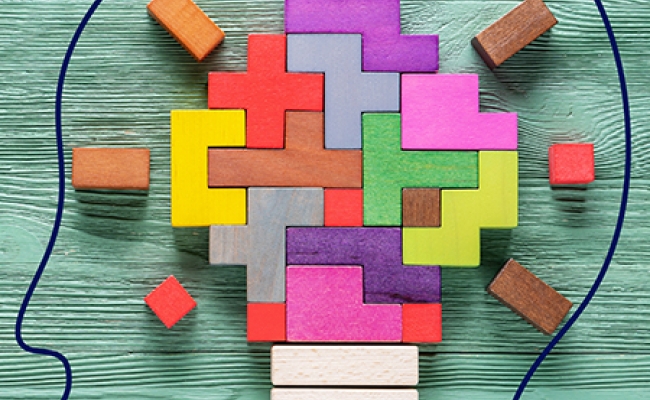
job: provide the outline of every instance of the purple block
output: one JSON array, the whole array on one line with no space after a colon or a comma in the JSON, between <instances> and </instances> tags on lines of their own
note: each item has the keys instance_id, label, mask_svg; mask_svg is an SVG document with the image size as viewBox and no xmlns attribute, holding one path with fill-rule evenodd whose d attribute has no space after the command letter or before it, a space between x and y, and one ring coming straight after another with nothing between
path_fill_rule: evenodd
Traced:
<instances>
[{"instance_id":1,"label":"purple block","mask_svg":"<svg viewBox=\"0 0 650 400\"><path fill-rule=\"evenodd\" d=\"M439 303L441 299L441 272L439 266L403 266L402 261L402 237L400 228L338 228L316 227L312 228L287 228L287 265L362 265L364 269L364 303L389 303L393 304L414 303Z\"/></svg>"},{"instance_id":2,"label":"purple block","mask_svg":"<svg viewBox=\"0 0 650 400\"><path fill-rule=\"evenodd\" d=\"M363 69L367 71L416 72L430 72L439 70L438 35L402 35L400 21L400 0L285 0L285 33L357 33L363 35Z\"/></svg>"}]
</instances>

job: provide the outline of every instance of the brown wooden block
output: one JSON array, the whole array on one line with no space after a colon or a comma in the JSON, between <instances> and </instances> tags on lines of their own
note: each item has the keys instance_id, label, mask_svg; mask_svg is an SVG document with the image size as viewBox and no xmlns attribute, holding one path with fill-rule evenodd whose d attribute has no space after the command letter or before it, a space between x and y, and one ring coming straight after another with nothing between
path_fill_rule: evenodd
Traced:
<instances>
[{"instance_id":1,"label":"brown wooden block","mask_svg":"<svg viewBox=\"0 0 650 400\"><path fill-rule=\"evenodd\" d=\"M148 4L147 8L151 16L162 26L196 59L201 61L218 45L222 42L225 36L224 32L191 0L153 0Z\"/></svg>"},{"instance_id":2,"label":"brown wooden block","mask_svg":"<svg viewBox=\"0 0 650 400\"><path fill-rule=\"evenodd\" d=\"M123 190L149 190L150 153L149 149L101 148L73 148L72 165L72 184L75 189L100 189Z\"/></svg>"},{"instance_id":3,"label":"brown wooden block","mask_svg":"<svg viewBox=\"0 0 650 400\"><path fill-rule=\"evenodd\" d=\"M558 22L542 0L526 0L518 6L480 33L472 40L472 44L491 70L494 69L552 27Z\"/></svg>"},{"instance_id":4,"label":"brown wooden block","mask_svg":"<svg viewBox=\"0 0 650 400\"><path fill-rule=\"evenodd\" d=\"M510 259L501 270L487 288L487 292L542 332L546 334L552 334L572 307L572 303L559 293L513 259Z\"/></svg>"},{"instance_id":5,"label":"brown wooden block","mask_svg":"<svg viewBox=\"0 0 650 400\"><path fill-rule=\"evenodd\" d=\"M285 149L209 149L208 154L208 187L319 187L358 188L362 186L362 154L360 150L325 150L324 145L324 124L322 112L286 112L286 126Z\"/></svg>"},{"instance_id":6,"label":"brown wooden block","mask_svg":"<svg viewBox=\"0 0 650 400\"><path fill-rule=\"evenodd\" d=\"M403 188L402 195L403 226L410 227L440 227L440 190L431 188Z\"/></svg>"}]
</instances>

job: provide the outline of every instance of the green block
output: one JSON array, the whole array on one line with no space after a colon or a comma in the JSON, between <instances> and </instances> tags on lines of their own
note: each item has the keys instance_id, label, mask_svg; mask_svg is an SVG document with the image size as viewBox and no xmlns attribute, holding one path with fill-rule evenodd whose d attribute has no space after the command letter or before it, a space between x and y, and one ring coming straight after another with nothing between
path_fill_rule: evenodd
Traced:
<instances>
[{"instance_id":1,"label":"green block","mask_svg":"<svg viewBox=\"0 0 650 400\"><path fill-rule=\"evenodd\" d=\"M363 157L364 179L364 226L401 226L401 204L402 188L478 188L478 151L405 151L401 149L401 115L396 113L368 113L363 115Z\"/></svg>"}]
</instances>

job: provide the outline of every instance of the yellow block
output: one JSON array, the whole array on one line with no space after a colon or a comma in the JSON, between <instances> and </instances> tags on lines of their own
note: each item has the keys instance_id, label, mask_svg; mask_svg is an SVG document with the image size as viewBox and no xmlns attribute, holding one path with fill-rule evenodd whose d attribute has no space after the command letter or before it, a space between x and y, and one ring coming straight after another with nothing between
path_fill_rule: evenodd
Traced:
<instances>
[{"instance_id":1,"label":"yellow block","mask_svg":"<svg viewBox=\"0 0 650 400\"><path fill-rule=\"evenodd\" d=\"M171 222L173 227L188 227L218 225L246 225L246 189L237 188L229 189L208 189L208 147L245 147L245 110L173 110L171 114Z\"/></svg>"},{"instance_id":2,"label":"yellow block","mask_svg":"<svg viewBox=\"0 0 650 400\"><path fill-rule=\"evenodd\" d=\"M404 263L408 265L478 266L480 262L480 228L504 229L516 227L518 222L518 157L515 151L480 151L479 156L479 190L460 190L446 189L442 191L441 208L441 228L403 228L403 251Z\"/></svg>"}]
</instances>

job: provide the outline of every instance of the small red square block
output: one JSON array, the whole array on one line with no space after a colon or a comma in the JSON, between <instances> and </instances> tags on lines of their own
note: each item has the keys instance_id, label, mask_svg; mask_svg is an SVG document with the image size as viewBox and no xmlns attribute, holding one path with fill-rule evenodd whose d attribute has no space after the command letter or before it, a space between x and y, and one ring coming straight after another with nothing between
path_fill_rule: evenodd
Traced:
<instances>
[{"instance_id":1,"label":"small red square block","mask_svg":"<svg viewBox=\"0 0 650 400\"><path fill-rule=\"evenodd\" d=\"M348 227L363 226L363 189L324 189L324 222L325 226L336 227Z\"/></svg>"},{"instance_id":2,"label":"small red square block","mask_svg":"<svg viewBox=\"0 0 650 400\"><path fill-rule=\"evenodd\" d=\"M250 342L282 342L286 341L286 307L285 303L248 303L247 308L247 340Z\"/></svg>"},{"instance_id":3,"label":"small red square block","mask_svg":"<svg viewBox=\"0 0 650 400\"><path fill-rule=\"evenodd\" d=\"M551 185L578 184L587 184L594 181L595 175L594 144L589 143L582 144L558 144L552 145L549 149L549 179Z\"/></svg>"},{"instance_id":4,"label":"small red square block","mask_svg":"<svg viewBox=\"0 0 650 400\"><path fill-rule=\"evenodd\" d=\"M442 309L441 304L403 304L403 342L408 343L437 343L442 341Z\"/></svg>"},{"instance_id":5,"label":"small red square block","mask_svg":"<svg viewBox=\"0 0 650 400\"><path fill-rule=\"evenodd\" d=\"M159 318L168 329L172 327L198 304L194 300L173 275L171 275L162 283L143 299L146 303Z\"/></svg>"}]
</instances>

